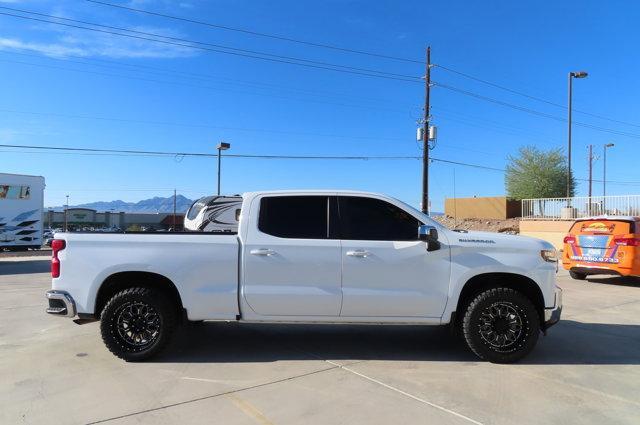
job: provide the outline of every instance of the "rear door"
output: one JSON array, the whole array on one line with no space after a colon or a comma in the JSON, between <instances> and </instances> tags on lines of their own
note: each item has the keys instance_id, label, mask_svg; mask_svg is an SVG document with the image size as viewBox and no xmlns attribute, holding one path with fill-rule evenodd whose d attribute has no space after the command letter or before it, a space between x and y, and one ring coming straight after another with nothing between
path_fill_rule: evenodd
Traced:
<instances>
[{"instance_id":1,"label":"rear door","mask_svg":"<svg viewBox=\"0 0 640 425\"><path fill-rule=\"evenodd\" d=\"M338 316L342 301L339 239L329 237L329 196L273 196L267 195L255 200L251 207L251 214L257 213L257 227L249 230L243 250L243 295L246 302L257 315L268 316Z\"/></svg>"}]
</instances>

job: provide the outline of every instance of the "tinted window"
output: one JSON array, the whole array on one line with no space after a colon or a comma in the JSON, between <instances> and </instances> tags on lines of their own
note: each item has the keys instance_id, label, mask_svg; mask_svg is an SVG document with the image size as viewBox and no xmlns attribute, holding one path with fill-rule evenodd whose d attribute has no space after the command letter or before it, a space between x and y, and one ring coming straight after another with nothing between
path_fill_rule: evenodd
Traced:
<instances>
[{"instance_id":1,"label":"tinted window","mask_svg":"<svg viewBox=\"0 0 640 425\"><path fill-rule=\"evenodd\" d=\"M284 197L266 197L261 199L258 229L264 233L283 238L322 239L327 239L328 224L328 198L324 196L286 196Z\"/></svg>"},{"instance_id":2,"label":"tinted window","mask_svg":"<svg viewBox=\"0 0 640 425\"><path fill-rule=\"evenodd\" d=\"M410 241L418 239L418 227L421 223L415 218L403 210L385 201L362 197L339 197L339 212L341 224L341 238L347 240L376 240L399 241Z\"/></svg>"},{"instance_id":3,"label":"tinted window","mask_svg":"<svg viewBox=\"0 0 640 425\"><path fill-rule=\"evenodd\" d=\"M606 234L611 235L633 233L632 223L626 221L606 220L589 220L577 221L572 227L569 233L587 235L591 234L593 235Z\"/></svg>"}]
</instances>

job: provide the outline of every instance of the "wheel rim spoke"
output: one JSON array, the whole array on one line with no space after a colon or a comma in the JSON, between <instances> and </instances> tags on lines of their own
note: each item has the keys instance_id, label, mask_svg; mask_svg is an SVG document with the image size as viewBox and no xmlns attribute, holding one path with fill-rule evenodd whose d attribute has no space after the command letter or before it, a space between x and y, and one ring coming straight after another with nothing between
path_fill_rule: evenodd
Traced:
<instances>
[{"instance_id":1,"label":"wheel rim spoke","mask_svg":"<svg viewBox=\"0 0 640 425\"><path fill-rule=\"evenodd\" d=\"M525 326L526 316L518 306L512 303L503 301L499 301L492 304L485 308L480 314L479 318L478 331L482 341L496 351L505 352L511 351L518 344L526 338Z\"/></svg>"},{"instance_id":2,"label":"wheel rim spoke","mask_svg":"<svg viewBox=\"0 0 640 425\"><path fill-rule=\"evenodd\" d=\"M137 301L130 302L121 307L119 311L116 315L116 327L119 337L134 351L138 351L144 349L153 343L158 337L160 333L161 319L158 313L154 307L144 302Z\"/></svg>"}]
</instances>

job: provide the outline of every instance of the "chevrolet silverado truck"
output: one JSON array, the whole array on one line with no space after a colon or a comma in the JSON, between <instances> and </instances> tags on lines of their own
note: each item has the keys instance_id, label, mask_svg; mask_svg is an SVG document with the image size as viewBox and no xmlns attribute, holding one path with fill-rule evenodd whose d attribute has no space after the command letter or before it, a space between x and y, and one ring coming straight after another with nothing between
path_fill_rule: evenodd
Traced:
<instances>
[{"instance_id":1,"label":"chevrolet silverado truck","mask_svg":"<svg viewBox=\"0 0 640 425\"><path fill-rule=\"evenodd\" d=\"M416 209L396 199L378 194L350 191L280 191L243 194L238 232L108 233L57 233L52 245L52 289L46 293L49 314L70 317L78 323L99 320L103 342L113 354L127 361L140 361L159 353L168 343L177 325L194 321L235 321L251 323L293 323L450 325L480 359L503 363L518 361L534 348L539 335L559 320L562 307L562 291L556 286L557 260L554 246L541 240L503 234L449 230Z\"/></svg>"}]
</instances>

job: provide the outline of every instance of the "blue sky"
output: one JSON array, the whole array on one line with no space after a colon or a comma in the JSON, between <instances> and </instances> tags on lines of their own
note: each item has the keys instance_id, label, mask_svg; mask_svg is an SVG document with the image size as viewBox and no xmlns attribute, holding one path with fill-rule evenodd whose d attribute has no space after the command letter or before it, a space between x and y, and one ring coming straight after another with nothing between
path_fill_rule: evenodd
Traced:
<instances>
[{"instance_id":1,"label":"blue sky","mask_svg":"<svg viewBox=\"0 0 640 425\"><path fill-rule=\"evenodd\" d=\"M414 156L422 154L415 140L416 121L421 117L424 89L420 83L375 78L265 61L115 36L0 15L0 144L201 152L214 152L219 140L231 142L233 154ZM640 140L640 86L637 82L640 4L620 1L549 2L405 1L213 1L111 0L119 4L259 32L418 60L423 59L426 45L431 44L433 62L564 106L568 71L588 70L588 79L574 81L574 108L634 124L630 125L575 113L574 120L628 134L618 134L574 126L574 172L578 178L587 178L587 144L594 144L599 155L605 142L617 144L608 153L608 180L619 182L606 185L608 194L639 193L640 175L636 167ZM3 172L44 175L47 181L46 205L61 205L67 192L73 204L98 200L131 200L170 195L174 188L192 199L216 191L216 161L212 158L197 158L29 153L24 149L0 148ZM566 146L566 123L490 103L436 86L432 91L432 115L440 133L432 157L502 168L520 146L532 144L544 149ZM230 193L267 189L308 188L347 188L386 192L418 207L421 187L421 161L414 160L326 161L267 160L226 158L223 165L223 192ZM405 75L423 76L423 65L313 47L125 11L83 1L0 0L0 6L21 9L168 36ZM432 210L442 210L444 197L452 197L454 171L457 196L491 196L505 193L502 173L435 162L431 167ZM491 87L435 67L431 75L434 81L562 118L567 110ZM602 160L596 161L594 178L602 179ZM577 191L586 195L587 183L581 181ZM602 184L594 183L594 193L601 194Z\"/></svg>"}]
</instances>

